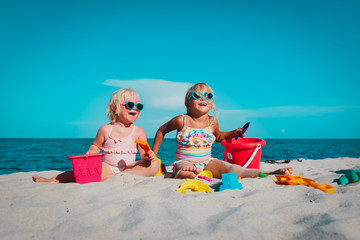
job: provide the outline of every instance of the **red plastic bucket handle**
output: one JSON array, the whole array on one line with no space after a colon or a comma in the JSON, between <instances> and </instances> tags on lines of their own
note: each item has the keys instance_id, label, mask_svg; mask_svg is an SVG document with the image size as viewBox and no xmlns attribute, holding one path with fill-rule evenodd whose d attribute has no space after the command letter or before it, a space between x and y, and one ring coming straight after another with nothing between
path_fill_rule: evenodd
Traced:
<instances>
[{"instance_id":1,"label":"red plastic bucket handle","mask_svg":"<svg viewBox=\"0 0 360 240\"><path fill-rule=\"evenodd\" d=\"M226 158L227 154L226 148L225 148L223 156L223 160L226 161L227 161L227 156Z\"/></svg>"},{"instance_id":2,"label":"red plastic bucket handle","mask_svg":"<svg viewBox=\"0 0 360 240\"><path fill-rule=\"evenodd\" d=\"M250 164L256 155L256 153L257 153L260 148L261 150L261 144L258 144L254 150L251 156L248 160L243 166L245 168Z\"/></svg>"},{"instance_id":3,"label":"red plastic bucket handle","mask_svg":"<svg viewBox=\"0 0 360 240\"><path fill-rule=\"evenodd\" d=\"M258 144L255 148L252 154L245 164L241 167L247 168L246 167L250 165L250 164L253 160L255 158L256 154L257 153L260 148L261 150L261 144ZM227 152L225 147L223 158L224 161L227 161Z\"/></svg>"}]
</instances>

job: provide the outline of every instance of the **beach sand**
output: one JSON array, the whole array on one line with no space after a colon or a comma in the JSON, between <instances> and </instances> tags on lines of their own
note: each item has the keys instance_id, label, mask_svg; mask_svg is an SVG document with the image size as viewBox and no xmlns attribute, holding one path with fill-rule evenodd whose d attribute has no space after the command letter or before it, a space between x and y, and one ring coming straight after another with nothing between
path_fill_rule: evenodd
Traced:
<instances>
[{"instance_id":1,"label":"beach sand","mask_svg":"<svg viewBox=\"0 0 360 240\"><path fill-rule=\"evenodd\" d=\"M0 239L76 239L80 240L103 239L276 239L360 239L360 182L341 186L335 181L343 174L360 167L360 158L337 158L318 160L294 160L287 164L278 164L260 163L263 170L272 170L284 167L294 167L294 175L300 174L304 177L312 179L321 184L331 184L335 189L335 193L327 194L317 189L304 186L275 185L272 175L265 178L241 179L243 189L208 193L198 192L179 193L175 190L186 180L182 180L160 177L141 177L125 174L120 174L101 183L78 184L34 183L31 177L34 173L48 178L61 172L56 171L17 173L6 175L0 175L1 208ZM211 183L203 181L214 188L222 180L216 180Z\"/></svg>"}]
</instances>

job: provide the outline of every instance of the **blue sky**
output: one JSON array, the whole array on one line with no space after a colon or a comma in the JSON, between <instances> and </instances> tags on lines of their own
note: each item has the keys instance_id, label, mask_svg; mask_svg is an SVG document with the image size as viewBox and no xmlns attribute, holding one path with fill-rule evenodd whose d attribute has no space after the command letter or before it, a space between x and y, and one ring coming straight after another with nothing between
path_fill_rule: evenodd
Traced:
<instances>
[{"instance_id":1,"label":"blue sky","mask_svg":"<svg viewBox=\"0 0 360 240\"><path fill-rule=\"evenodd\" d=\"M144 128L149 138L153 137L158 127L174 116L185 112L183 100L187 87L198 82L207 82L214 90L220 129L227 131L251 122L247 137L271 138L360 138L360 99L359 95L360 83L360 5L359 1L165 1L23 1L13 0L0 2L1 36L0 41L1 85L0 96L1 100L0 137L29 138L93 138L100 126L108 122L105 114L105 106L113 92L119 88L130 87L138 91L145 108L136 124Z\"/></svg>"}]
</instances>

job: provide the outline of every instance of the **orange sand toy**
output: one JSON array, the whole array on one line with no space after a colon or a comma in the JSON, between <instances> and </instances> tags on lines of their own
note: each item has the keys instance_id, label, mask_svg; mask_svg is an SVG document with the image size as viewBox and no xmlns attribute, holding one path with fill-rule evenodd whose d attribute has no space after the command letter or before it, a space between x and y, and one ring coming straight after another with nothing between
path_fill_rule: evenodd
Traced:
<instances>
[{"instance_id":1,"label":"orange sand toy","mask_svg":"<svg viewBox=\"0 0 360 240\"><path fill-rule=\"evenodd\" d=\"M300 173L299 176L287 176L277 175L273 178L274 182L278 184L293 185L304 185L309 187L313 187L318 189L326 193L334 193L335 191L334 187L330 186L332 185L324 184L320 185L320 184L311 179L301 177Z\"/></svg>"},{"instance_id":2,"label":"orange sand toy","mask_svg":"<svg viewBox=\"0 0 360 240\"><path fill-rule=\"evenodd\" d=\"M136 140L135 143L139 144L140 147L144 150L147 155L148 153L151 149L148 143L144 141L140 140ZM161 167L158 172L155 176L161 176ZM155 158L159 161L159 162L161 166L161 160L159 158Z\"/></svg>"}]
</instances>

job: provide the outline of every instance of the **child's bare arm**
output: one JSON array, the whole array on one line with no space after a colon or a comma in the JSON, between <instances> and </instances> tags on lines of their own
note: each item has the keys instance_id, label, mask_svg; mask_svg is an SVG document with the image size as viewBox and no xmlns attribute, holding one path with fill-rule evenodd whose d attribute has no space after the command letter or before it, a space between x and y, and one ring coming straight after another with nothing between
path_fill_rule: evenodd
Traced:
<instances>
[{"instance_id":1,"label":"child's bare arm","mask_svg":"<svg viewBox=\"0 0 360 240\"><path fill-rule=\"evenodd\" d=\"M156 160L156 156L152 150L149 150L147 153L142 147L138 147L139 151L139 152L141 159L143 159L147 160L152 161ZM145 131L140 127L136 126L136 140L140 140L146 142L147 142L147 137Z\"/></svg>"},{"instance_id":2,"label":"child's bare arm","mask_svg":"<svg viewBox=\"0 0 360 240\"><path fill-rule=\"evenodd\" d=\"M231 131L220 131L219 129L219 125L217 119L214 121L214 125L213 127L214 131L213 132L216 138L216 142L221 142L222 140L229 139L235 137L237 133L241 131L242 128L241 127ZM244 133L242 137L245 135Z\"/></svg>"},{"instance_id":3,"label":"child's bare arm","mask_svg":"<svg viewBox=\"0 0 360 240\"><path fill-rule=\"evenodd\" d=\"M179 116L175 117L161 126L158 130L155 136L153 147L153 150L156 155L157 155L159 149L165 135L170 132L176 130L180 130L182 127L182 116Z\"/></svg>"},{"instance_id":4,"label":"child's bare arm","mask_svg":"<svg viewBox=\"0 0 360 240\"><path fill-rule=\"evenodd\" d=\"M140 140L142 141L147 142L147 137L145 132L141 127L135 126L136 128L135 132L136 140ZM144 149L140 147L138 147L139 152L141 160L142 159L147 159L147 155ZM149 159L147 160L152 160L150 159Z\"/></svg>"},{"instance_id":5,"label":"child's bare arm","mask_svg":"<svg viewBox=\"0 0 360 240\"><path fill-rule=\"evenodd\" d=\"M101 129L99 129L95 139L91 145L90 146L86 154L91 154L98 153L100 152L103 145L105 141L105 136L107 136L107 129L106 125L103 126L99 128Z\"/></svg>"}]
</instances>

